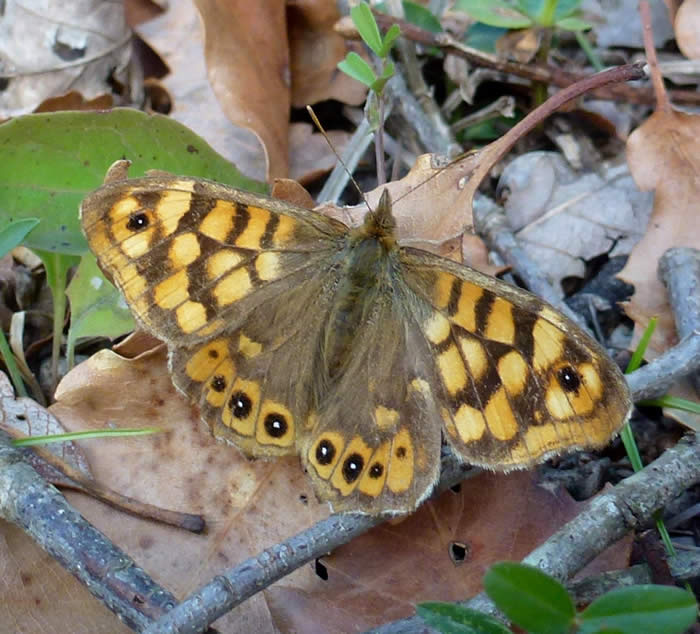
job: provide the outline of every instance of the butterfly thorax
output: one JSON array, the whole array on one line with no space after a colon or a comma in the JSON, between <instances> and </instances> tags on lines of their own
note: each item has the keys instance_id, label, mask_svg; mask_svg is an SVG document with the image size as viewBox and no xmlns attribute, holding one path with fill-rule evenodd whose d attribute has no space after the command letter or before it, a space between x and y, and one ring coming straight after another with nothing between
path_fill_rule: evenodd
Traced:
<instances>
[{"instance_id":1,"label":"butterfly thorax","mask_svg":"<svg viewBox=\"0 0 700 634\"><path fill-rule=\"evenodd\" d=\"M339 377L347 366L353 349L357 349L357 338L363 336L364 328L384 302L391 301L392 281L398 267L398 246L393 235L395 225L388 193L385 191L376 210L367 212L363 225L350 232L341 262L338 280L323 342L323 361L326 378L332 381Z\"/></svg>"}]
</instances>

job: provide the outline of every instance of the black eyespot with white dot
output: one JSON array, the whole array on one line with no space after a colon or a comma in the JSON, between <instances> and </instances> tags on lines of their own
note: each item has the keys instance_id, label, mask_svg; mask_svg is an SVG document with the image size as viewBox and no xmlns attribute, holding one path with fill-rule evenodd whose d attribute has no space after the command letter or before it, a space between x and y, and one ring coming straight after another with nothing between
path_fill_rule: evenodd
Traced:
<instances>
[{"instance_id":1,"label":"black eyespot with white dot","mask_svg":"<svg viewBox=\"0 0 700 634\"><path fill-rule=\"evenodd\" d=\"M345 480L348 484L355 482L359 477L364 467L364 459L359 453L353 453L345 459L342 468L342 473Z\"/></svg>"},{"instance_id":2,"label":"black eyespot with white dot","mask_svg":"<svg viewBox=\"0 0 700 634\"><path fill-rule=\"evenodd\" d=\"M378 479L382 476L384 472L384 468L382 464L375 462L370 468L368 473L370 478L374 479Z\"/></svg>"},{"instance_id":3,"label":"black eyespot with white dot","mask_svg":"<svg viewBox=\"0 0 700 634\"><path fill-rule=\"evenodd\" d=\"M557 370L557 380L562 388L567 392L577 392L581 385L581 377L577 370L571 366L567 365Z\"/></svg>"},{"instance_id":4,"label":"black eyespot with white dot","mask_svg":"<svg viewBox=\"0 0 700 634\"><path fill-rule=\"evenodd\" d=\"M229 402L229 407L231 410L234 417L240 419L244 419L250 414L252 407L252 401L244 392L238 391L231 395Z\"/></svg>"},{"instance_id":5,"label":"black eyespot with white dot","mask_svg":"<svg viewBox=\"0 0 700 634\"><path fill-rule=\"evenodd\" d=\"M336 454L336 449L333 443L327 439L323 439L317 445L315 454L317 463L324 466L332 463Z\"/></svg>"},{"instance_id":6,"label":"black eyespot with white dot","mask_svg":"<svg viewBox=\"0 0 700 634\"><path fill-rule=\"evenodd\" d=\"M225 378L221 375L216 375L212 377L210 385L213 390L220 393L226 389L226 382Z\"/></svg>"},{"instance_id":7,"label":"black eyespot with white dot","mask_svg":"<svg viewBox=\"0 0 700 634\"><path fill-rule=\"evenodd\" d=\"M145 229L149 226L150 222L147 214L142 212L131 214L126 226L131 231L137 232Z\"/></svg>"},{"instance_id":8,"label":"black eyespot with white dot","mask_svg":"<svg viewBox=\"0 0 700 634\"><path fill-rule=\"evenodd\" d=\"M289 426L284 415L277 413L270 413L265 417L264 426L266 432L270 437L277 438L281 438L287 433Z\"/></svg>"},{"instance_id":9,"label":"black eyespot with white dot","mask_svg":"<svg viewBox=\"0 0 700 634\"><path fill-rule=\"evenodd\" d=\"M400 446L396 449L395 454L395 456L400 459L402 459L406 456L407 452L405 447L404 446Z\"/></svg>"}]
</instances>

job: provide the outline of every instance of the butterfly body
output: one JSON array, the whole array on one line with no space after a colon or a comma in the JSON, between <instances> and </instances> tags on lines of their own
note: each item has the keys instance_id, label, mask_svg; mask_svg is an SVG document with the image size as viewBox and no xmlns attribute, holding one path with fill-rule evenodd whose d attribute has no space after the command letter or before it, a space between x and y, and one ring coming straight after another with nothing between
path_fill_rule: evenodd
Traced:
<instances>
[{"instance_id":1,"label":"butterfly body","mask_svg":"<svg viewBox=\"0 0 700 634\"><path fill-rule=\"evenodd\" d=\"M82 225L103 269L114 279L142 327L168 343L174 385L200 406L201 415L216 437L233 443L249 456L299 455L319 497L332 503L335 510L391 515L413 510L431 491L438 478L442 436L468 462L502 470L524 467L573 447L601 447L629 416L630 402L624 378L596 342L549 306L530 294L443 258L396 243L389 195L354 229L317 213L199 179L160 174L129 180L122 162L111 169L104 186L87 197L82 206Z\"/></svg>"}]
</instances>

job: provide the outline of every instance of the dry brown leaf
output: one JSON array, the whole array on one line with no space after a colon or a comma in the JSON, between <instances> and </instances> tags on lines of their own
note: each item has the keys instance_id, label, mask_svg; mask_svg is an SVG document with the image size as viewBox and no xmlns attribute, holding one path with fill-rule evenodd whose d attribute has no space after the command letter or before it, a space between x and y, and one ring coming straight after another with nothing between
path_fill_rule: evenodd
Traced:
<instances>
[{"instance_id":1,"label":"dry brown leaf","mask_svg":"<svg viewBox=\"0 0 700 634\"><path fill-rule=\"evenodd\" d=\"M497 53L502 57L506 59L511 59L523 63L528 63L533 59L540 47L543 33L542 29L534 28L528 28L524 29L515 29L507 32L496 40L495 48Z\"/></svg>"},{"instance_id":2,"label":"dry brown leaf","mask_svg":"<svg viewBox=\"0 0 700 634\"><path fill-rule=\"evenodd\" d=\"M13 437L52 435L66 433L66 429L61 424L50 412L35 401L25 397L15 398L14 390L8 378L4 373L0 372L0 426ZM72 467L89 475L90 471L86 455L78 444L71 442L51 443L45 445L45 449ZM55 483L64 483L68 482L59 472L31 452L27 456L33 467L37 470L46 478Z\"/></svg>"},{"instance_id":3,"label":"dry brown leaf","mask_svg":"<svg viewBox=\"0 0 700 634\"><path fill-rule=\"evenodd\" d=\"M75 91L72 91L58 97L49 97L36 107L35 112L39 113L44 112L52 112L64 110L101 110L110 109L113 105L113 98L111 94L100 95L91 100L86 100L83 95Z\"/></svg>"},{"instance_id":4,"label":"dry brown leaf","mask_svg":"<svg viewBox=\"0 0 700 634\"><path fill-rule=\"evenodd\" d=\"M173 106L172 117L187 126L205 139L218 152L233 163L249 177L264 181L267 175L267 165L263 141L248 126L244 113L231 118L228 110L222 108L209 81L204 54L204 30L196 8L191 0L183 0L182 2L172 3L167 11L156 19L140 25L136 30L166 61L171 71L161 82L172 96ZM288 110L284 114L284 120L288 120Z\"/></svg>"},{"instance_id":5,"label":"dry brown leaf","mask_svg":"<svg viewBox=\"0 0 700 634\"><path fill-rule=\"evenodd\" d=\"M464 195L472 171L476 163L476 154L472 154L459 161L446 165L435 164L434 155L425 154L418 158L408 174L401 179L381 186L365 194L366 204L341 208L331 205L322 205L317 209L352 226L360 225L368 207L375 208L383 191L387 189L391 195L394 215L396 219L398 238L403 241L410 241L413 245L433 250L442 243L462 235L466 227L471 226L472 214L471 204L460 206L456 205Z\"/></svg>"},{"instance_id":6,"label":"dry brown leaf","mask_svg":"<svg viewBox=\"0 0 700 634\"><path fill-rule=\"evenodd\" d=\"M653 359L677 342L674 317L668 302L666 291L657 274L658 261L665 251L672 247L684 246L700 249L700 216L697 202L700 198L700 153L697 142L700 131L700 117L661 107L631 134L627 144L627 154L631 172L642 190L655 190L654 209L644 237L633 250L625 267L618 276L635 287L635 293L624 308L635 323L634 341L638 341L652 316L658 317L657 327L647 349L647 358ZM667 410L668 414L688 427L697 429L700 423L697 415L676 410ZM693 399L697 394L687 379L668 392L675 396Z\"/></svg>"},{"instance_id":7,"label":"dry brown leaf","mask_svg":"<svg viewBox=\"0 0 700 634\"><path fill-rule=\"evenodd\" d=\"M563 297L561 280L568 276L585 277L585 262L601 254L626 255L641 238L651 212L652 196L639 191L625 165L604 165L594 172L574 172L560 154L549 152L532 152L518 157L505 168L499 181L498 190L505 200L504 207L510 225L515 232L519 243L554 284L554 289Z\"/></svg>"},{"instance_id":8,"label":"dry brown leaf","mask_svg":"<svg viewBox=\"0 0 700 634\"><path fill-rule=\"evenodd\" d=\"M195 0L204 24L205 34L205 52L209 81L225 114L233 124L253 130L261 140L267 155L268 178L285 177L288 172L288 130L291 99L291 82L286 17L286 2L279 0L218 2L214 0Z\"/></svg>"},{"instance_id":9,"label":"dry brown leaf","mask_svg":"<svg viewBox=\"0 0 700 634\"><path fill-rule=\"evenodd\" d=\"M700 0L685 0L679 8L674 21L674 27L677 45L681 52L689 59L700 59Z\"/></svg>"},{"instance_id":10,"label":"dry brown leaf","mask_svg":"<svg viewBox=\"0 0 700 634\"><path fill-rule=\"evenodd\" d=\"M680 246L700 248L700 216L697 205L700 198L700 150L696 141L700 135L700 117L671 110L658 110L630 135L627 145L627 157L632 175L642 191L655 191L653 212L644 236L633 250L625 267L619 275L623 280L635 286L635 293L626 307L626 312L635 322L636 337L640 336L652 316L659 316L659 323L649 346L658 354L677 342L674 321L663 284L657 278L658 259L669 247Z\"/></svg>"},{"instance_id":11,"label":"dry brown leaf","mask_svg":"<svg viewBox=\"0 0 700 634\"><path fill-rule=\"evenodd\" d=\"M291 179L276 179L273 183L272 188L270 193L272 197L285 201L302 208L307 209L313 209L316 204L307 190L295 180Z\"/></svg>"},{"instance_id":12,"label":"dry brown leaf","mask_svg":"<svg viewBox=\"0 0 700 634\"><path fill-rule=\"evenodd\" d=\"M123 4L99 1L76 3L45 3L34 0L9 0L4 3L0 25L0 66L8 82L0 93L0 118L7 118L31 112L47 98L60 96L70 91L77 92L88 100L111 93L109 81L118 81L135 92L139 90L140 82L131 82L131 76L139 76L130 66L132 53L130 31L126 23ZM140 94L128 94L137 103L140 98Z\"/></svg>"},{"instance_id":13,"label":"dry brown leaf","mask_svg":"<svg viewBox=\"0 0 700 634\"><path fill-rule=\"evenodd\" d=\"M321 133L315 132L315 127L307 123L295 123L290 126L290 177L303 185L315 181L334 167L337 160L336 153L343 156L343 151L351 135L347 132L341 131L328 131L327 134L330 140L331 146Z\"/></svg>"},{"instance_id":14,"label":"dry brown leaf","mask_svg":"<svg viewBox=\"0 0 700 634\"><path fill-rule=\"evenodd\" d=\"M424 249L455 260L491 274L498 270L488 262L488 253L481 239L470 233L472 226L472 197L476 188L475 180L470 177L478 165L480 154L472 153L459 160L446 165L434 155L427 154L419 156L410 171L403 178L378 187L365 195L366 203L351 207L339 207L329 204L323 204L316 209L353 227L361 224L368 207L375 208L383 191L387 189L391 195L393 203L393 212L397 222L397 234L401 243Z\"/></svg>"},{"instance_id":15,"label":"dry brown leaf","mask_svg":"<svg viewBox=\"0 0 700 634\"><path fill-rule=\"evenodd\" d=\"M336 0L296 0L288 4L288 23L292 85L292 103L296 108L330 99L334 99L350 105L358 105L364 102L368 90L363 84L338 71L337 65L351 49L365 57L365 48L360 42L347 42L333 27L340 18Z\"/></svg>"}]
</instances>

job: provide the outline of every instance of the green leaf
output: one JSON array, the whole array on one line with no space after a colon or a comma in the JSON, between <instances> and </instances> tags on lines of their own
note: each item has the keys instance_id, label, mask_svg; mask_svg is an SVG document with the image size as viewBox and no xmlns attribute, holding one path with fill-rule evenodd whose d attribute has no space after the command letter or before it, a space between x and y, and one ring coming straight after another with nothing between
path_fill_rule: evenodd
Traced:
<instances>
[{"instance_id":1,"label":"green leaf","mask_svg":"<svg viewBox=\"0 0 700 634\"><path fill-rule=\"evenodd\" d=\"M75 274L70 283L66 292L69 298L71 307L71 321L67 343L71 352L78 337L93 336L102 336L113 338L129 332L134 329L134 322L121 294L103 275L97 265L95 257L91 254L86 254L82 259Z\"/></svg>"},{"instance_id":2,"label":"green leaf","mask_svg":"<svg viewBox=\"0 0 700 634\"><path fill-rule=\"evenodd\" d=\"M638 402L638 405L662 407L668 407L700 415L700 403L678 397L674 397L670 395L665 395L654 399L649 399ZM700 434L700 428L696 428L695 432Z\"/></svg>"},{"instance_id":3,"label":"green leaf","mask_svg":"<svg viewBox=\"0 0 700 634\"><path fill-rule=\"evenodd\" d=\"M625 370L625 374L628 374L636 370L640 367L645 355L645 353L658 321L658 317L651 317L647 326L630 359Z\"/></svg>"},{"instance_id":4,"label":"green leaf","mask_svg":"<svg viewBox=\"0 0 700 634\"><path fill-rule=\"evenodd\" d=\"M63 337L63 328L66 312L67 297L65 292L68 272L71 267L78 265L80 258L75 255L34 249L34 251L42 261L45 269L47 283L51 291L53 302L53 328L51 372L52 382L57 380L58 361Z\"/></svg>"},{"instance_id":5,"label":"green leaf","mask_svg":"<svg viewBox=\"0 0 700 634\"><path fill-rule=\"evenodd\" d=\"M462 10L478 21L491 26L500 27L508 29L526 28L533 25L533 20L522 13L511 4L500 0L491 0L487 3L482 0L458 0L455 4L455 9Z\"/></svg>"},{"instance_id":6,"label":"green leaf","mask_svg":"<svg viewBox=\"0 0 700 634\"><path fill-rule=\"evenodd\" d=\"M433 602L425 602L416 607L417 614L428 624L443 634L510 634L510 630L504 626L504 624L492 617L477 611L451 603Z\"/></svg>"},{"instance_id":7,"label":"green leaf","mask_svg":"<svg viewBox=\"0 0 700 634\"><path fill-rule=\"evenodd\" d=\"M400 36L401 33L399 25L393 24L386 33L384 37L380 57L385 58L387 57L396 39Z\"/></svg>"},{"instance_id":8,"label":"green leaf","mask_svg":"<svg viewBox=\"0 0 700 634\"><path fill-rule=\"evenodd\" d=\"M361 2L360 4L350 10L350 16L364 42L368 45L373 52L379 56L382 49L382 39L375 19L370 8L365 2Z\"/></svg>"},{"instance_id":9,"label":"green leaf","mask_svg":"<svg viewBox=\"0 0 700 634\"><path fill-rule=\"evenodd\" d=\"M0 125L0 145L4 162L0 171L0 226L22 219L37 218L42 221L25 239L26 246L53 252L80 255L87 251L87 246L79 225L78 208L83 197L102 183L106 170L116 159L127 158L133 162L129 175L138 177L150 169L166 170L177 174L206 177L223 183L263 192L264 186L243 176L231 163L216 153L204 140L187 128L167 116L146 114L133 109L117 109L107 112L64 112L24 115Z\"/></svg>"},{"instance_id":10,"label":"green leaf","mask_svg":"<svg viewBox=\"0 0 700 634\"><path fill-rule=\"evenodd\" d=\"M502 562L493 565L484 577L484 587L487 593L501 611L513 622L525 629L540 634L563 634L568 633L575 617L575 610L572 600L564 587L557 581L536 568L511 562Z\"/></svg>"},{"instance_id":11,"label":"green leaf","mask_svg":"<svg viewBox=\"0 0 700 634\"><path fill-rule=\"evenodd\" d=\"M410 23L430 32L435 33L439 33L443 31L442 27L439 21L428 8L416 3L405 0L402 4L404 13L405 20Z\"/></svg>"},{"instance_id":12,"label":"green leaf","mask_svg":"<svg viewBox=\"0 0 700 634\"><path fill-rule=\"evenodd\" d=\"M695 622L697 615L697 604L693 595L685 590L670 586L640 585L614 590L597 599L579 615L580 626L579 633L584 634L595 632L603 628L616 630L625 634L636 634L640 632L647 634L681 634Z\"/></svg>"},{"instance_id":13,"label":"green leaf","mask_svg":"<svg viewBox=\"0 0 700 634\"><path fill-rule=\"evenodd\" d=\"M555 22L555 25L559 28L566 30L575 31L582 31L587 30L592 28L592 24L576 17L568 17L562 19Z\"/></svg>"},{"instance_id":14,"label":"green leaf","mask_svg":"<svg viewBox=\"0 0 700 634\"><path fill-rule=\"evenodd\" d=\"M377 76L372 68L364 59L354 52L347 53L346 58L337 64L337 67L346 74L369 87L377 80Z\"/></svg>"},{"instance_id":15,"label":"green leaf","mask_svg":"<svg viewBox=\"0 0 700 634\"><path fill-rule=\"evenodd\" d=\"M28 218L11 222L0 230L0 258L8 253L13 249L22 243L25 238L41 221L37 218Z\"/></svg>"},{"instance_id":16,"label":"green leaf","mask_svg":"<svg viewBox=\"0 0 700 634\"><path fill-rule=\"evenodd\" d=\"M554 16L555 22L560 20L580 11L581 9L581 0L557 0Z\"/></svg>"}]
</instances>

